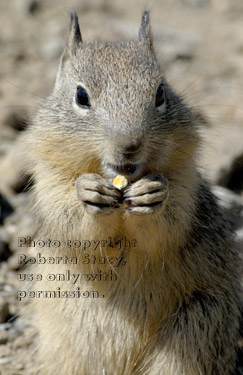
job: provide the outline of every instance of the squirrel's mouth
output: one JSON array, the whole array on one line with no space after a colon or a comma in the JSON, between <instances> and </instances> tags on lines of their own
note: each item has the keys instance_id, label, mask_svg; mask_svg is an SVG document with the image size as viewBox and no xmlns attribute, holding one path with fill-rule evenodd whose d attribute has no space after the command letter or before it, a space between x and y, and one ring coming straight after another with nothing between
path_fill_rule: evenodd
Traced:
<instances>
[{"instance_id":1,"label":"squirrel's mouth","mask_svg":"<svg viewBox=\"0 0 243 375\"><path fill-rule=\"evenodd\" d=\"M142 168L140 164L127 163L125 164L115 164L107 163L106 165L108 168L110 173L114 175L114 177L118 174L124 175L130 179L136 178L141 172Z\"/></svg>"},{"instance_id":2,"label":"squirrel's mouth","mask_svg":"<svg viewBox=\"0 0 243 375\"><path fill-rule=\"evenodd\" d=\"M135 171L137 168L137 166L136 165L129 163L131 164L118 165L114 165L113 167L115 171L121 174L123 174L132 175Z\"/></svg>"}]
</instances>

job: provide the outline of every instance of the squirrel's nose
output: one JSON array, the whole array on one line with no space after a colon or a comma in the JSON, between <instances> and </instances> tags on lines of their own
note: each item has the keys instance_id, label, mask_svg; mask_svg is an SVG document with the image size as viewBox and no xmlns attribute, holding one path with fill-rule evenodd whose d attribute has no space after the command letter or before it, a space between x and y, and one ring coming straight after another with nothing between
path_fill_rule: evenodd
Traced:
<instances>
[{"instance_id":1,"label":"squirrel's nose","mask_svg":"<svg viewBox=\"0 0 243 375\"><path fill-rule=\"evenodd\" d=\"M123 146L122 146L120 150L122 154L127 155L125 156L138 152L142 144L142 142L140 141L136 141L134 142L130 142Z\"/></svg>"}]
</instances>

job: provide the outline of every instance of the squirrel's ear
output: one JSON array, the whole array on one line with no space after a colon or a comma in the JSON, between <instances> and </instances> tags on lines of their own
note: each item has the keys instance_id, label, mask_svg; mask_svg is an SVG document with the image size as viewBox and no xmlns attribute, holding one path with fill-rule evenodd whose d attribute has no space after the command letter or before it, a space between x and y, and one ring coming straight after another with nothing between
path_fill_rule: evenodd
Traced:
<instances>
[{"instance_id":1,"label":"squirrel's ear","mask_svg":"<svg viewBox=\"0 0 243 375\"><path fill-rule=\"evenodd\" d=\"M76 51L79 46L80 48L80 46L82 42L82 38L78 21L78 17L75 11L71 13L70 24L70 30L68 42L68 47L69 53L74 54L76 54Z\"/></svg>"},{"instance_id":2,"label":"squirrel's ear","mask_svg":"<svg viewBox=\"0 0 243 375\"><path fill-rule=\"evenodd\" d=\"M152 47L153 43L153 39L152 36L150 23L149 18L149 13L148 11L144 11L142 17L141 25L139 31L139 40L146 42L149 46L150 47Z\"/></svg>"},{"instance_id":3,"label":"squirrel's ear","mask_svg":"<svg viewBox=\"0 0 243 375\"><path fill-rule=\"evenodd\" d=\"M62 73L64 66L66 62L71 56L75 55L78 48L80 48L80 47L82 43L82 39L78 21L78 17L75 11L71 13L70 26L70 31L68 41L60 60L59 69L56 78L56 80L54 88L54 93L60 89L62 85Z\"/></svg>"},{"instance_id":4,"label":"squirrel's ear","mask_svg":"<svg viewBox=\"0 0 243 375\"><path fill-rule=\"evenodd\" d=\"M64 66L66 62L71 56L75 55L78 48L80 48L80 47L82 43L82 39L78 21L78 17L75 11L71 13L70 26L70 31L68 41L60 60L59 69L56 78L56 80L54 88L54 93L60 89L62 85L62 74Z\"/></svg>"},{"instance_id":5,"label":"squirrel's ear","mask_svg":"<svg viewBox=\"0 0 243 375\"><path fill-rule=\"evenodd\" d=\"M55 93L57 91L61 88L62 84L62 73L65 57L64 53L61 57L59 65L58 73L57 74L55 83L53 92Z\"/></svg>"}]
</instances>

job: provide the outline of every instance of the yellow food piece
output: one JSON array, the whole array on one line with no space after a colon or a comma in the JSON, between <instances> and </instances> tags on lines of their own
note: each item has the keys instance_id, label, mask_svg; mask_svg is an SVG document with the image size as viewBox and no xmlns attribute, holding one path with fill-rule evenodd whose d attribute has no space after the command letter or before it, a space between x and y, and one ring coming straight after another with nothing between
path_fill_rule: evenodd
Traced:
<instances>
[{"instance_id":1,"label":"yellow food piece","mask_svg":"<svg viewBox=\"0 0 243 375\"><path fill-rule=\"evenodd\" d=\"M112 183L115 187L121 190L126 188L128 184L128 181L125 176L119 175L117 175L114 179Z\"/></svg>"}]
</instances>

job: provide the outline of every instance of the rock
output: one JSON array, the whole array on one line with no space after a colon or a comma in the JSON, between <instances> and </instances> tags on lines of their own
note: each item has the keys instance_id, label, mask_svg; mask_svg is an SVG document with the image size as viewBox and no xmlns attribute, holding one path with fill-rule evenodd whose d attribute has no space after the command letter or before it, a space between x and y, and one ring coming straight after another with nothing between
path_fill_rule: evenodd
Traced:
<instances>
[{"instance_id":1,"label":"rock","mask_svg":"<svg viewBox=\"0 0 243 375\"><path fill-rule=\"evenodd\" d=\"M216 10L216 11L220 12L224 12L229 11L232 5L232 1L230 0L219 0L221 1L215 0L211 0L213 6Z\"/></svg>"},{"instance_id":2,"label":"rock","mask_svg":"<svg viewBox=\"0 0 243 375\"><path fill-rule=\"evenodd\" d=\"M219 115L223 125L218 127L214 125L200 129L203 139L203 145L201 153L200 164L204 170L204 175L206 172L207 179L213 184L215 184L230 188L238 193L242 188L243 175L242 172L243 169L242 164L242 155L243 151L242 140L243 133L242 124L235 122L229 123L231 120L224 120L223 115ZM224 107L228 108L227 105Z\"/></svg>"},{"instance_id":3,"label":"rock","mask_svg":"<svg viewBox=\"0 0 243 375\"><path fill-rule=\"evenodd\" d=\"M18 194L23 192L27 192L33 185L33 183L29 174L25 173L22 174L17 177L19 178L14 180L11 187L14 192Z\"/></svg>"},{"instance_id":4,"label":"rock","mask_svg":"<svg viewBox=\"0 0 243 375\"><path fill-rule=\"evenodd\" d=\"M14 346L17 348L25 347L31 345L33 338L31 336L21 335L14 341Z\"/></svg>"},{"instance_id":5,"label":"rock","mask_svg":"<svg viewBox=\"0 0 243 375\"><path fill-rule=\"evenodd\" d=\"M223 186L229 189L239 193L243 191L243 153L232 160L231 164L228 168L228 170L221 170L218 180L219 185Z\"/></svg>"},{"instance_id":6,"label":"rock","mask_svg":"<svg viewBox=\"0 0 243 375\"><path fill-rule=\"evenodd\" d=\"M4 220L15 211L7 199L0 194L0 211L1 215L0 216L0 225L3 225Z\"/></svg>"},{"instance_id":7,"label":"rock","mask_svg":"<svg viewBox=\"0 0 243 375\"><path fill-rule=\"evenodd\" d=\"M63 47L63 39L59 37L52 37L52 38L44 42L42 46L41 45L41 50L40 50L43 57L44 58L48 60L53 60L51 59L59 58L61 54Z\"/></svg>"},{"instance_id":8,"label":"rock","mask_svg":"<svg viewBox=\"0 0 243 375\"><path fill-rule=\"evenodd\" d=\"M5 365L3 364L11 363L13 359L12 357L2 357L4 358L0 358L0 365Z\"/></svg>"},{"instance_id":9,"label":"rock","mask_svg":"<svg viewBox=\"0 0 243 375\"><path fill-rule=\"evenodd\" d=\"M14 271L18 271L20 268L20 266L18 262L18 255L17 253L15 254L8 259L8 266L9 270Z\"/></svg>"},{"instance_id":10,"label":"rock","mask_svg":"<svg viewBox=\"0 0 243 375\"><path fill-rule=\"evenodd\" d=\"M14 286L6 283L3 283L5 284L0 283L0 292L3 298L7 298L11 296L15 296L16 292L15 288L13 287Z\"/></svg>"},{"instance_id":11,"label":"rock","mask_svg":"<svg viewBox=\"0 0 243 375\"><path fill-rule=\"evenodd\" d=\"M183 0L183 4L184 3L188 6L193 6L191 7L199 8L207 6L210 4L210 0Z\"/></svg>"},{"instance_id":12,"label":"rock","mask_svg":"<svg viewBox=\"0 0 243 375\"><path fill-rule=\"evenodd\" d=\"M17 108L19 109L13 109L6 111L6 113L3 120L3 123L18 131L22 131L26 126L28 120L28 116L26 110L22 108Z\"/></svg>"},{"instance_id":13,"label":"rock","mask_svg":"<svg viewBox=\"0 0 243 375\"><path fill-rule=\"evenodd\" d=\"M199 37L188 32L184 32L179 34L176 30L170 29L172 30L158 28L154 28L154 39L155 45L160 45L163 39L163 59L163 63L169 63L177 61L186 62L190 62L195 56L197 48L200 44L200 39Z\"/></svg>"},{"instance_id":14,"label":"rock","mask_svg":"<svg viewBox=\"0 0 243 375\"><path fill-rule=\"evenodd\" d=\"M0 261L3 262L1 261L6 261L12 254L11 250L10 250L8 245L1 237L1 232L0 235Z\"/></svg>"},{"instance_id":15,"label":"rock","mask_svg":"<svg viewBox=\"0 0 243 375\"><path fill-rule=\"evenodd\" d=\"M12 142L12 146L10 150L0 160L0 168L1 174L5 177L2 179L0 179L0 191L3 195L7 197L12 196L14 192L18 193L22 191L27 191L30 181L29 177L30 175L29 171L31 167L31 162L23 153L24 146L25 144L24 133L20 133L17 141ZM21 153L21 159L19 156Z\"/></svg>"},{"instance_id":16,"label":"rock","mask_svg":"<svg viewBox=\"0 0 243 375\"><path fill-rule=\"evenodd\" d=\"M28 9L27 7L29 13L33 15L39 11L40 9L40 2L36 0L33 0L29 2L28 7Z\"/></svg>"},{"instance_id":17,"label":"rock","mask_svg":"<svg viewBox=\"0 0 243 375\"><path fill-rule=\"evenodd\" d=\"M231 222L236 235L236 239L239 243L243 251L243 201L240 197L229 190L220 186L214 186L213 191L217 197L220 205L224 210L226 216L230 222Z\"/></svg>"},{"instance_id":18,"label":"rock","mask_svg":"<svg viewBox=\"0 0 243 375\"><path fill-rule=\"evenodd\" d=\"M1 297L0 298L0 324L5 322L8 317L10 313L9 312L9 306L7 301L6 303L6 300Z\"/></svg>"},{"instance_id":19,"label":"rock","mask_svg":"<svg viewBox=\"0 0 243 375\"><path fill-rule=\"evenodd\" d=\"M14 325L15 328L18 333L20 334L24 333L24 332L26 329L28 325L26 321L20 317L18 317L15 322Z\"/></svg>"},{"instance_id":20,"label":"rock","mask_svg":"<svg viewBox=\"0 0 243 375\"><path fill-rule=\"evenodd\" d=\"M6 331L0 331L0 345L6 344L8 341L8 335Z\"/></svg>"}]
</instances>

